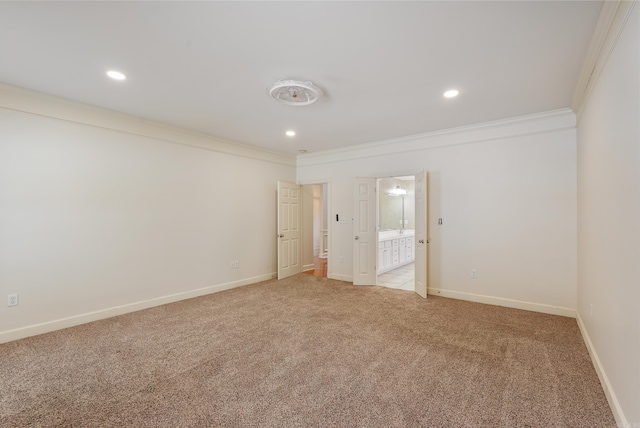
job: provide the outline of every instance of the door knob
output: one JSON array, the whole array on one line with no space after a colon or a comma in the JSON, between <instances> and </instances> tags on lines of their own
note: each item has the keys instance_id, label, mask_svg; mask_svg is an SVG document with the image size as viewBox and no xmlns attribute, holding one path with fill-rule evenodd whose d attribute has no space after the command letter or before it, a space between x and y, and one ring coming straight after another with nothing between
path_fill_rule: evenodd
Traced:
<instances>
[{"instance_id":1,"label":"door knob","mask_svg":"<svg viewBox=\"0 0 640 428\"><path fill-rule=\"evenodd\" d=\"M286 235L282 234L279 234L278 237L280 238L282 238Z\"/></svg>"},{"instance_id":2,"label":"door knob","mask_svg":"<svg viewBox=\"0 0 640 428\"><path fill-rule=\"evenodd\" d=\"M420 239L419 242L420 244L424 244L424 240L422 239Z\"/></svg>"},{"instance_id":3,"label":"door knob","mask_svg":"<svg viewBox=\"0 0 640 428\"><path fill-rule=\"evenodd\" d=\"M359 236L355 236L354 238L355 240L359 240Z\"/></svg>"}]
</instances>

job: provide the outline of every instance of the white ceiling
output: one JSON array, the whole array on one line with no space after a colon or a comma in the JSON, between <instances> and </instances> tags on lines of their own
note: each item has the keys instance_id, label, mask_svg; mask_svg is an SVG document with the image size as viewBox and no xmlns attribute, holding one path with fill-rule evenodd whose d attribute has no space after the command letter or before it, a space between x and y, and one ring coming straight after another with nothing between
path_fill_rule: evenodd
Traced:
<instances>
[{"instance_id":1,"label":"white ceiling","mask_svg":"<svg viewBox=\"0 0 640 428\"><path fill-rule=\"evenodd\" d=\"M297 154L301 148L313 152L569 107L575 86L602 3L598 1L400 2L260 2L0 2L0 81L283 153ZM267 88L279 79L312 80L326 95L310 107L285 106L268 97ZM125 82L112 81L104 73L113 68L129 76ZM443 99L443 91L455 87L462 93L455 99ZM291 139L283 134L293 128L298 135Z\"/></svg>"}]
</instances>

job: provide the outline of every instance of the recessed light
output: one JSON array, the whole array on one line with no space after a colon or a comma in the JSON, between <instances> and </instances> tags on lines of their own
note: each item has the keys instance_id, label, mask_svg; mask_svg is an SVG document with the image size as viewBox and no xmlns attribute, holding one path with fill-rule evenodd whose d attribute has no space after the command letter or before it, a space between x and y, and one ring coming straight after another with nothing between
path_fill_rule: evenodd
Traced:
<instances>
[{"instance_id":1,"label":"recessed light","mask_svg":"<svg viewBox=\"0 0 640 428\"><path fill-rule=\"evenodd\" d=\"M289 130L285 132L286 135L290 137L292 137L296 135L296 132L292 130Z\"/></svg>"},{"instance_id":2,"label":"recessed light","mask_svg":"<svg viewBox=\"0 0 640 428\"><path fill-rule=\"evenodd\" d=\"M452 98L458 96L459 92L458 90L452 89L453 90L449 90L444 93L444 97L448 98Z\"/></svg>"},{"instance_id":3,"label":"recessed light","mask_svg":"<svg viewBox=\"0 0 640 428\"><path fill-rule=\"evenodd\" d=\"M122 73L117 71L111 70L106 72L106 74L113 79L118 80L125 80L126 78L126 76Z\"/></svg>"}]
</instances>

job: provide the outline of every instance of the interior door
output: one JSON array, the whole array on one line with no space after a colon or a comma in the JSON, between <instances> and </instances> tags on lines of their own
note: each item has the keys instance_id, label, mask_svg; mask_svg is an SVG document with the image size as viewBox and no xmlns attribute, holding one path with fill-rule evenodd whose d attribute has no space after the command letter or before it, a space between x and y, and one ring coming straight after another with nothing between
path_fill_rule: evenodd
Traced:
<instances>
[{"instance_id":1,"label":"interior door","mask_svg":"<svg viewBox=\"0 0 640 428\"><path fill-rule=\"evenodd\" d=\"M376 219L376 194L375 192L376 178L356 178L354 192L354 220L353 271L353 281L354 285L376 285L377 276L376 271L377 240Z\"/></svg>"},{"instance_id":2,"label":"interior door","mask_svg":"<svg viewBox=\"0 0 640 428\"><path fill-rule=\"evenodd\" d=\"M415 175L415 272L415 292L425 299L427 297L428 277L427 267L428 255L428 220L427 216L428 210L428 195L427 176L425 170Z\"/></svg>"},{"instance_id":3,"label":"interior door","mask_svg":"<svg viewBox=\"0 0 640 428\"><path fill-rule=\"evenodd\" d=\"M284 182L278 182L277 201L278 246L277 251L278 256L277 265L277 271L278 279L282 279L301 272L301 186L296 184Z\"/></svg>"}]
</instances>

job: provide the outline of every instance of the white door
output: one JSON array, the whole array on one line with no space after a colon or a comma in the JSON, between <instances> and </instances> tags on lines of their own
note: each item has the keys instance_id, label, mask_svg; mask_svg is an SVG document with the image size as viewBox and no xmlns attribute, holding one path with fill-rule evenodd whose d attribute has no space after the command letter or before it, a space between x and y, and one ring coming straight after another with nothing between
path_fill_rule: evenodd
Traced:
<instances>
[{"instance_id":1,"label":"white door","mask_svg":"<svg viewBox=\"0 0 640 428\"><path fill-rule=\"evenodd\" d=\"M301 186L296 184L284 182L278 182L277 203L278 245L277 254L278 252L277 269L278 279L282 279L301 272Z\"/></svg>"},{"instance_id":2,"label":"white door","mask_svg":"<svg viewBox=\"0 0 640 428\"><path fill-rule=\"evenodd\" d=\"M425 299L427 296L427 280L428 276L427 271L428 249L428 220L427 216L428 210L428 202L427 179L426 172L423 171L415 175L415 292Z\"/></svg>"},{"instance_id":3,"label":"white door","mask_svg":"<svg viewBox=\"0 0 640 428\"><path fill-rule=\"evenodd\" d=\"M377 238L376 223L376 196L375 189L376 179L372 178L356 178L354 193L354 223L353 228L354 232L353 261L353 281L354 285L376 285L377 276L376 271Z\"/></svg>"}]
</instances>

